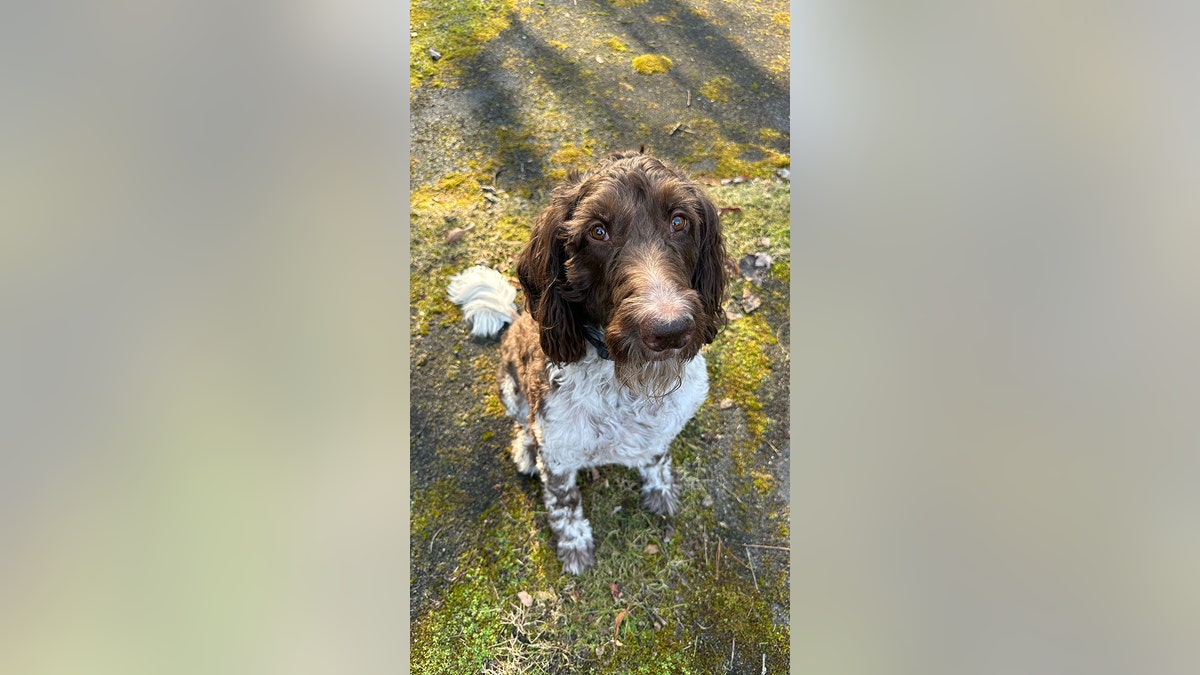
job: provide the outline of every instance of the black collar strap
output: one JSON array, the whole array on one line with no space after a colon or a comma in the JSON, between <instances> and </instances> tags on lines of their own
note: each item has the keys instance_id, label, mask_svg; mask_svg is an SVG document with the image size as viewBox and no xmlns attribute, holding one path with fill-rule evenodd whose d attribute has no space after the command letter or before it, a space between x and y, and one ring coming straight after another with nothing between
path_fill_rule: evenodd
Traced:
<instances>
[{"instance_id":1,"label":"black collar strap","mask_svg":"<svg viewBox=\"0 0 1200 675\"><path fill-rule=\"evenodd\" d=\"M609 359L609 353L604 341L604 335L602 330L592 325L585 325L584 328L586 340L596 349L599 356L603 359Z\"/></svg>"}]
</instances>

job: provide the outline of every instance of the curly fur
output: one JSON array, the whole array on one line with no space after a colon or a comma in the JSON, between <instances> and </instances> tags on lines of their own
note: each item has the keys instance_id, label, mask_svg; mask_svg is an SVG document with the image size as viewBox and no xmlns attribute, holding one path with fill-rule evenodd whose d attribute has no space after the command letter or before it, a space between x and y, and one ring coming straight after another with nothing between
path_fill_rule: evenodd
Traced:
<instances>
[{"instance_id":1,"label":"curly fur","mask_svg":"<svg viewBox=\"0 0 1200 675\"><path fill-rule=\"evenodd\" d=\"M724 323L725 257L717 210L697 185L673 166L640 152L614 153L587 174L573 175L551 193L549 205L538 216L528 244L518 258L517 274L525 296L525 312L513 319L501 287L503 278L471 268L451 281L457 298L477 299L474 304L463 302L465 316L478 328L480 322L513 321L501 341L500 395L516 428L511 451L519 471L541 477L550 525L566 572L578 574L594 565L594 541L590 525L583 515L575 473L582 469L612 463L638 468L643 481L642 502L652 512L673 516L679 505L668 449L671 441L698 409L707 393L707 372L701 348L713 340ZM588 325L602 333L607 359L587 340Z\"/></svg>"}]
</instances>

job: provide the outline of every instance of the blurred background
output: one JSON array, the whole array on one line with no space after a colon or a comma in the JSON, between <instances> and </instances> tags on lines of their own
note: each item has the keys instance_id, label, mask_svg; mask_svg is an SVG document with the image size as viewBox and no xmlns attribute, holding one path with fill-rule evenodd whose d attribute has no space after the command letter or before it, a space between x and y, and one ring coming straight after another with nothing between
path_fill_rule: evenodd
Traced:
<instances>
[{"instance_id":1,"label":"blurred background","mask_svg":"<svg viewBox=\"0 0 1200 675\"><path fill-rule=\"evenodd\" d=\"M1195 46L1197 8L1155 3L1113 3L800 3L793 16L794 354L793 418L794 652L804 672L1097 673L1186 673L1200 665L1193 627L1200 625L1200 508L1197 406L1200 281L1194 261L1200 140L1193 127L1200 108Z\"/></svg>"},{"instance_id":2,"label":"blurred background","mask_svg":"<svg viewBox=\"0 0 1200 675\"><path fill-rule=\"evenodd\" d=\"M0 673L215 673L394 672L403 661L406 552L405 196L404 8L361 5L167 2L7 7L0 22L4 123L0 125L2 230L0 288Z\"/></svg>"},{"instance_id":3,"label":"blurred background","mask_svg":"<svg viewBox=\"0 0 1200 675\"><path fill-rule=\"evenodd\" d=\"M407 614L405 277L407 16L403 7L352 3L8 6L1 22L0 205L0 672L403 672ZM800 672L1195 672L1200 664L1200 559L1196 345L1200 312L1195 264L1200 94L1194 36L1198 10L1174 4L937 4L797 3L791 16L793 237L793 657Z\"/></svg>"}]
</instances>

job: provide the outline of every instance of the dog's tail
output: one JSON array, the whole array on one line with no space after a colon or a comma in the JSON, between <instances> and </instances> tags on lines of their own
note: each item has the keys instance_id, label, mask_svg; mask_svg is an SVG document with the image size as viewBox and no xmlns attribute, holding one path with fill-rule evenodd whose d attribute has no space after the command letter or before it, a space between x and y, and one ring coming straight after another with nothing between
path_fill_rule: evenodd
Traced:
<instances>
[{"instance_id":1,"label":"dog's tail","mask_svg":"<svg viewBox=\"0 0 1200 675\"><path fill-rule=\"evenodd\" d=\"M450 300L461 307L465 318L472 324L471 336L494 337L517 317L517 308L514 302L516 291L499 272L484 266L474 266L452 277L448 286L448 293Z\"/></svg>"}]
</instances>

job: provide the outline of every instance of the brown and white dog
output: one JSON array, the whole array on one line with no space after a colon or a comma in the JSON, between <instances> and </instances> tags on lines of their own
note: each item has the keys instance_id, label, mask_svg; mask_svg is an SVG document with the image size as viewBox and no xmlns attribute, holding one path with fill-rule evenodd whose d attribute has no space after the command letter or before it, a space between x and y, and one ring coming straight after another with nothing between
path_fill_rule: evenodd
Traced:
<instances>
[{"instance_id":1,"label":"brown and white dog","mask_svg":"<svg viewBox=\"0 0 1200 675\"><path fill-rule=\"evenodd\" d=\"M511 455L520 473L541 475L550 524L565 573L579 574L594 565L594 542L590 524L583 515L576 472L608 463L638 468L644 507L657 514L674 515L680 501L668 450L672 440L699 408L707 393L708 379L701 346L711 343L724 323L725 255L717 210L697 185L672 165L640 152L615 153L582 176L574 175L552 192L549 206L538 216L530 242L518 258L517 273L526 298L526 312L518 314L513 303L515 292L499 273L485 267L472 267L451 280L449 292L479 335L494 335L511 322L501 341L500 394L508 414L517 422Z\"/></svg>"}]
</instances>

